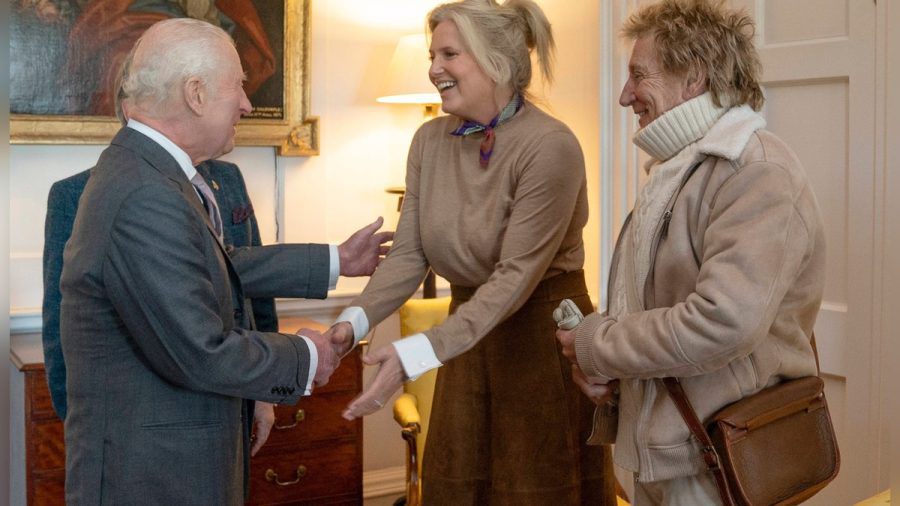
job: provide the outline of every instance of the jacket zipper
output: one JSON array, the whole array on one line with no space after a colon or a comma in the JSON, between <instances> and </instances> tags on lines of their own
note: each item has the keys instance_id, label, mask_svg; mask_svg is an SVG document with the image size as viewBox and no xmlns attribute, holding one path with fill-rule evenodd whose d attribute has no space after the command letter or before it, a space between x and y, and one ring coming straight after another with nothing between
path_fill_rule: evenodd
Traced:
<instances>
[{"instance_id":1,"label":"jacket zipper","mask_svg":"<svg viewBox=\"0 0 900 506\"><path fill-rule=\"evenodd\" d=\"M610 265L609 277L607 287L607 295L610 296L613 288L616 277L618 263L620 259L620 249L621 241L624 236L632 218L632 212L629 212L624 221L617 238Z\"/></svg>"},{"instance_id":2,"label":"jacket zipper","mask_svg":"<svg viewBox=\"0 0 900 506\"><path fill-rule=\"evenodd\" d=\"M686 172L678 188L670 200L657 228L657 232L653 241L650 252L650 268L644 285L644 310L655 308L654 281L656 257L661 240L667 236L669 226L675 205L682 190L690 178L705 159L705 157L698 161ZM635 432L636 444L639 456L638 468L642 471L647 471L652 480L653 469L644 469L644 465L650 464L649 447L646 426L656 393L656 380L645 380L642 391L644 397ZM638 481L639 476L635 475Z\"/></svg>"},{"instance_id":3,"label":"jacket zipper","mask_svg":"<svg viewBox=\"0 0 900 506\"><path fill-rule=\"evenodd\" d=\"M643 301L645 310L655 307L655 297L653 292L656 258L658 250L661 240L667 237L670 222L676 202L681 192L688 181L705 159L705 157L697 162L685 173L678 189L668 203L667 207L657 228L657 232L652 243L650 251L650 267L645 281Z\"/></svg>"}]
</instances>

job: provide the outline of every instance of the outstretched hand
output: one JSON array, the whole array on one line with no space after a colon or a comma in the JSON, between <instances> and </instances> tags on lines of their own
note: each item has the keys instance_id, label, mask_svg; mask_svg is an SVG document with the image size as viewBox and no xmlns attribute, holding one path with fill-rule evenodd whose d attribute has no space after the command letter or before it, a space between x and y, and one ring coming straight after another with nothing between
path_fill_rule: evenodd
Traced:
<instances>
[{"instance_id":1,"label":"outstretched hand","mask_svg":"<svg viewBox=\"0 0 900 506\"><path fill-rule=\"evenodd\" d=\"M345 241L338 246L338 250L340 265L340 274L347 277L370 276L379 264L383 256L387 254L389 247L385 244L393 239L393 231L376 232L383 224L383 218L379 217L372 223L364 227L353 234Z\"/></svg>"},{"instance_id":2,"label":"outstretched hand","mask_svg":"<svg viewBox=\"0 0 900 506\"><path fill-rule=\"evenodd\" d=\"M363 357L363 362L367 365L373 365L380 364L380 368L369 386L349 404L342 414L345 419L352 420L373 413L382 408L392 395L403 385L404 373L398 353L393 346L385 346L374 350L372 350Z\"/></svg>"}]
</instances>

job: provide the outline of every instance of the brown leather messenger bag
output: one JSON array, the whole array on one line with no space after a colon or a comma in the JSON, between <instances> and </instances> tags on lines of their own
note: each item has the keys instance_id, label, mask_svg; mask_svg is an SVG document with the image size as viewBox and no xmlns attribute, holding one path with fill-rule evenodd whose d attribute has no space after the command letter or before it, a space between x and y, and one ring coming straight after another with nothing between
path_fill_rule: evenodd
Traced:
<instances>
[{"instance_id":1,"label":"brown leather messenger bag","mask_svg":"<svg viewBox=\"0 0 900 506\"><path fill-rule=\"evenodd\" d=\"M836 477L840 466L840 455L824 393L824 384L820 376L810 376L780 383L729 405L713 415L704 428L677 378L662 378L669 394L690 430L700 443L705 464L714 477L723 506L795 505L811 497ZM811 342L818 366L814 336Z\"/></svg>"}]
</instances>

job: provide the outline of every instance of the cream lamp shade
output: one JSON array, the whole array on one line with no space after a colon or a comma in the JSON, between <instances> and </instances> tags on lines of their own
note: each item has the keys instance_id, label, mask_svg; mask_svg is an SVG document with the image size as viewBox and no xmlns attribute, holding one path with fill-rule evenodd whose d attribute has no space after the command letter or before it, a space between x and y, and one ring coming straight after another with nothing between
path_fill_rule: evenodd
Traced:
<instances>
[{"instance_id":1,"label":"cream lamp shade","mask_svg":"<svg viewBox=\"0 0 900 506\"><path fill-rule=\"evenodd\" d=\"M433 106L441 103L440 95L428 78L429 61L428 56L428 48L424 34L402 36L397 44L382 84L377 102L392 104L420 104L428 106Z\"/></svg>"}]
</instances>

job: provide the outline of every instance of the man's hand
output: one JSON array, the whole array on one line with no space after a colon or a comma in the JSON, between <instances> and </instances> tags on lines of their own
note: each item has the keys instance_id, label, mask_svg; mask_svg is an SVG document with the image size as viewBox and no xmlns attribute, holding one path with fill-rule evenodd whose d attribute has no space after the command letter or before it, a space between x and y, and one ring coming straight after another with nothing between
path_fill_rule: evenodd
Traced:
<instances>
[{"instance_id":1,"label":"man's hand","mask_svg":"<svg viewBox=\"0 0 900 506\"><path fill-rule=\"evenodd\" d=\"M576 364L572 366L573 381L588 398L598 406L602 405L613 399L616 393L618 386L618 380L614 380L607 382L599 378L594 378L586 376Z\"/></svg>"},{"instance_id":2,"label":"man's hand","mask_svg":"<svg viewBox=\"0 0 900 506\"><path fill-rule=\"evenodd\" d=\"M333 324L324 335L329 338L339 357L342 357L351 350L355 341L354 336L354 332L352 326L349 322L343 321Z\"/></svg>"},{"instance_id":3,"label":"man's hand","mask_svg":"<svg viewBox=\"0 0 900 506\"><path fill-rule=\"evenodd\" d=\"M381 364L369 387L349 404L342 414L345 419L352 420L372 413L382 408L389 399L402 385L404 378L404 373L401 362L396 350L393 346L388 345L369 352L363 358L363 362L367 365Z\"/></svg>"},{"instance_id":4,"label":"man's hand","mask_svg":"<svg viewBox=\"0 0 900 506\"><path fill-rule=\"evenodd\" d=\"M340 266L340 274L347 277L370 276L374 271L389 248L385 243L392 241L394 232L390 231L376 232L383 225L383 218L379 217L376 221L352 234L348 239L338 246Z\"/></svg>"},{"instance_id":5,"label":"man's hand","mask_svg":"<svg viewBox=\"0 0 900 506\"><path fill-rule=\"evenodd\" d=\"M295 334L304 336L308 338L314 343L318 357L318 362L313 383L317 387L325 385L328 381L331 375L339 364L340 360L336 347L332 343L330 338L325 336L314 330L302 328Z\"/></svg>"},{"instance_id":6,"label":"man's hand","mask_svg":"<svg viewBox=\"0 0 900 506\"><path fill-rule=\"evenodd\" d=\"M571 361L574 365L578 364L574 346L576 334L574 330L568 330L558 329L556 332L556 336L562 346L562 354Z\"/></svg>"},{"instance_id":7,"label":"man's hand","mask_svg":"<svg viewBox=\"0 0 900 506\"><path fill-rule=\"evenodd\" d=\"M255 403L252 441L251 456L255 456L267 440L275 421L274 405L266 402L256 401Z\"/></svg>"}]
</instances>

